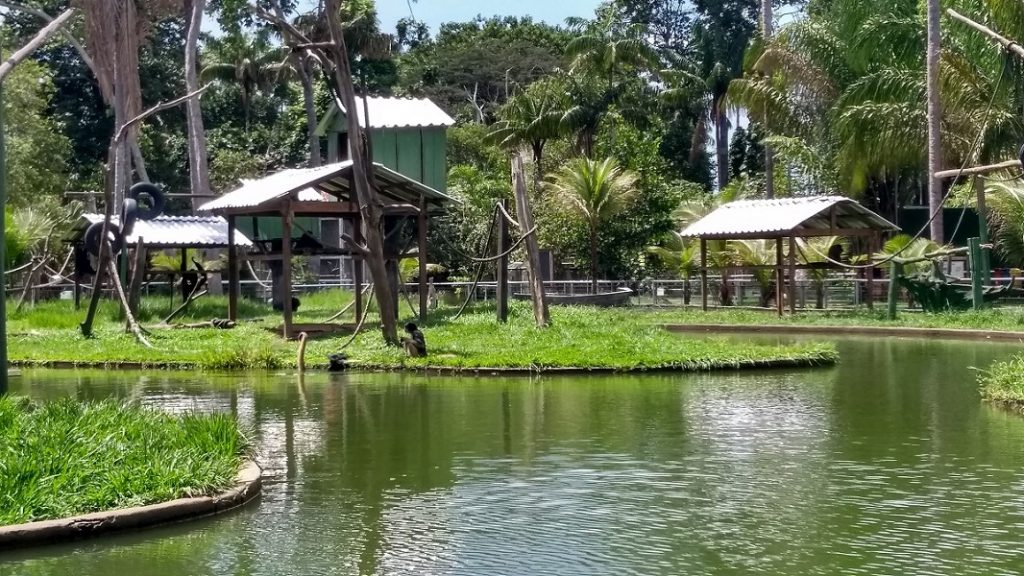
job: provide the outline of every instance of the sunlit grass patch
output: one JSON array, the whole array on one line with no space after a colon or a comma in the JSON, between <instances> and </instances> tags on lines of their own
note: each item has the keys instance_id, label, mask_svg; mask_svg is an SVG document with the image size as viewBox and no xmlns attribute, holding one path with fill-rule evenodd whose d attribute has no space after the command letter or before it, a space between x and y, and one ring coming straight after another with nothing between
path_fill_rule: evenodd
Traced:
<instances>
[{"instance_id":1,"label":"sunlit grass patch","mask_svg":"<svg viewBox=\"0 0 1024 576\"><path fill-rule=\"evenodd\" d=\"M0 526L167 501L181 497L213 494L232 485L249 444L232 416L225 414L175 416L145 408L110 401L83 405L69 398L37 406L13 397L0 398Z\"/></svg>"}]
</instances>

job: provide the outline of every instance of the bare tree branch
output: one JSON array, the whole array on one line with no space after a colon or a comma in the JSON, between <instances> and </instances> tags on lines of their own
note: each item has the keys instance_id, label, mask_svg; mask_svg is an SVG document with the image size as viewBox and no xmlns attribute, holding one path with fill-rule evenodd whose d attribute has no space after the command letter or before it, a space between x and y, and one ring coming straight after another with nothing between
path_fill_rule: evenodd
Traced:
<instances>
[{"instance_id":1,"label":"bare tree branch","mask_svg":"<svg viewBox=\"0 0 1024 576\"><path fill-rule=\"evenodd\" d=\"M39 31L35 37L28 43L10 56L7 60L0 64L0 83L13 70L16 65L49 40L55 34L61 29L76 12L75 8L69 8Z\"/></svg>"},{"instance_id":2,"label":"bare tree branch","mask_svg":"<svg viewBox=\"0 0 1024 576\"><path fill-rule=\"evenodd\" d=\"M129 120L123 125L119 129L115 135L115 142L122 142L128 130L134 125L157 113L173 108L191 99L199 96L210 88L211 84L207 84L199 89L171 101L159 103L135 117Z\"/></svg>"},{"instance_id":3,"label":"bare tree branch","mask_svg":"<svg viewBox=\"0 0 1024 576\"><path fill-rule=\"evenodd\" d=\"M35 16L47 23L52 23L54 19L45 12L35 7L5 0L0 0L0 7L6 7L10 9L24 12ZM90 70L95 76L96 72L95 64L93 60L75 36L69 31L62 28L61 33L65 38L76 50L83 61Z\"/></svg>"}]
</instances>

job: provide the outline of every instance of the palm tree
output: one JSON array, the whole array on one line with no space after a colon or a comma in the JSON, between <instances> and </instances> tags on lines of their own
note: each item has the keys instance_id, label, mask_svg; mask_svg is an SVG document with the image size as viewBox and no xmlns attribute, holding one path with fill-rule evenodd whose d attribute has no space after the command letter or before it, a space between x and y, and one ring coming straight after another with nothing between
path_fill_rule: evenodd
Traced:
<instances>
[{"instance_id":1,"label":"palm tree","mask_svg":"<svg viewBox=\"0 0 1024 576\"><path fill-rule=\"evenodd\" d=\"M204 201L201 195L209 194L210 190L206 139L202 116L200 99L193 98L186 102L190 190L193 195L192 203L194 213ZM185 0L187 28L185 51L185 78L187 91L191 93L199 89L198 68L198 43L206 0Z\"/></svg>"},{"instance_id":2,"label":"palm tree","mask_svg":"<svg viewBox=\"0 0 1024 576\"><path fill-rule=\"evenodd\" d=\"M944 243L943 219L941 213L943 198L942 183L934 174L941 169L942 159L942 105L940 97L940 0L927 0L927 54L926 58L928 159L927 167L928 173L928 205L931 213L939 212L938 216L931 219L930 230L931 240L940 243Z\"/></svg>"},{"instance_id":3,"label":"palm tree","mask_svg":"<svg viewBox=\"0 0 1024 576\"><path fill-rule=\"evenodd\" d=\"M593 21L577 18L568 18L569 29L579 34L566 45L565 55L571 62L570 71L590 73L608 80L607 89L611 90L615 84L616 74L629 67L643 70L656 65L660 59L658 54L646 41L644 37L646 31L642 25L631 25L622 30L617 29L613 20L609 18Z\"/></svg>"},{"instance_id":4,"label":"palm tree","mask_svg":"<svg viewBox=\"0 0 1024 576\"><path fill-rule=\"evenodd\" d=\"M815 289L816 301L816 308L820 309L824 308L825 283L830 274L829 259L836 259L833 255L838 247L845 249L849 244L840 236L826 236L828 237L797 238L798 255L804 263L812 266L808 271L808 275Z\"/></svg>"},{"instance_id":5,"label":"palm tree","mask_svg":"<svg viewBox=\"0 0 1024 576\"><path fill-rule=\"evenodd\" d=\"M560 135L565 96L564 87L556 77L548 77L535 82L526 89L509 100L499 111L499 121L495 123L487 137L486 141L497 144L502 147L513 149L523 145L530 146L535 167L535 186L538 190L543 175L542 162L544 147L549 140L556 138Z\"/></svg>"},{"instance_id":6,"label":"palm tree","mask_svg":"<svg viewBox=\"0 0 1024 576\"><path fill-rule=\"evenodd\" d=\"M756 267L751 270L753 276L760 289L760 299L759 306L768 307L775 292L775 276L773 270L762 266L776 266L775 240L732 240L727 243L729 250L734 256L734 260L737 265Z\"/></svg>"},{"instance_id":7,"label":"palm tree","mask_svg":"<svg viewBox=\"0 0 1024 576\"><path fill-rule=\"evenodd\" d=\"M578 158L569 163L553 180L550 185L556 199L563 203L568 209L577 213L585 220L589 231L590 263L593 288L596 294L598 282L598 235L601 225L631 206L635 198L637 177L633 174L620 168L615 160L611 158L599 161L586 158Z\"/></svg>"},{"instance_id":8,"label":"palm tree","mask_svg":"<svg viewBox=\"0 0 1024 576\"><path fill-rule=\"evenodd\" d=\"M1017 267L1024 267L1024 184L1018 179L1006 182L990 181L986 184L987 203L988 211L993 224L996 249L1007 263Z\"/></svg>"},{"instance_id":9,"label":"palm tree","mask_svg":"<svg viewBox=\"0 0 1024 576\"><path fill-rule=\"evenodd\" d=\"M692 275L700 269L699 244L687 238L683 238L679 233L673 231L666 235L659 244L647 248L647 252L660 260L668 269L677 274L683 279L684 283L683 295L684 305L689 305L692 293L691 284Z\"/></svg>"},{"instance_id":10,"label":"palm tree","mask_svg":"<svg viewBox=\"0 0 1024 576\"><path fill-rule=\"evenodd\" d=\"M254 34L239 33L227 36L210 42L209 53L216 61L206 65L199 76L203 82L216 81L237 85L240 89L242 104L245 115L245 128L249 130L252 100L258 91L270 89L282 80L282 72L288 65L283 63L286 53L281 49L273 47L269 41L267 32L263 31Z\"/></svg>"}]
</instances>

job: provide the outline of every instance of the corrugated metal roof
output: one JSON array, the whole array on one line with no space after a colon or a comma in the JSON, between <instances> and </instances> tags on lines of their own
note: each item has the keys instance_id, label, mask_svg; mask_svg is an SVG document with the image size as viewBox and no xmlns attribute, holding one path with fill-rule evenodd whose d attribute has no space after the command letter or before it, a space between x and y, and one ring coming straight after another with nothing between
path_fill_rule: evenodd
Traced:
<instances>
[{"instance_id":1,"label":"corrugated metal roof","mask_svg":"<svg viewBox=\"0 0 1024 576\"><path fill-rule=\"evenodd\" d=\"M366 107L369 113L370 127L374 129L389 128L449 127L456 122L443 110L427 98L401 98L369 97ZM332 127L339 109L344 109L333 103L322 121L318 130L322 134ZM356 97L360 125L365 128L363 98Z\"/></svg>"},{"instance_id":2,"label":"corrugated metal roof","mask_svg":"<svg viewBox=\"0 0 1024 576\"><path fill-rule=\"evenodd\" d=\"M200 211L215 211L242 208L273 209L280 200L290 197L305 201L325 201L320 193L328 193L331 197L343 200L352 200L348 175L353 163L349 160L314 168L289 169L278 172L257 180L244 180L241 187L201 206ZM421 195L436 207L448 202L458 202L455 199L392 170L379 163L374 163L374 175L378 190L385 199L393 203L418 203Z\"/></svg>"},{"instance_id":3,"label":"corrugated metal roof","mask_svg":"<svg viewBox=\"0 0 1024 576\"><path fill-rule=\"evenodd\" d=\"M800 236L800 232L827 232L834 229L873 229L883 231L899 231L898 227L855 201L841 196L815 196L760 200L746 200L731 202L721 206L700 220L692 224L682 231L683 237L695 237L725 239L732 238L766 238Z\"/></svg>"},{"instance_id":4,"label":"corrugated metal roof","mask_svg":"<svg viewBox=\"0 0 1024 576\"><path fill-rule=\"evenodd\" d=\"M152 220L137 220L132 233L125 240L127 245L133 245L140 236L148 247L228 247L227 220L218 216L160 216ZM104 216L100 214L83 214L72 238L77 240L91 224L103 221ZM241 232L235 229L235 245L243 247L253 246L252 242ZM119 226L119 219L116 215L111 221Z\"/></svg>"}]
</instances>

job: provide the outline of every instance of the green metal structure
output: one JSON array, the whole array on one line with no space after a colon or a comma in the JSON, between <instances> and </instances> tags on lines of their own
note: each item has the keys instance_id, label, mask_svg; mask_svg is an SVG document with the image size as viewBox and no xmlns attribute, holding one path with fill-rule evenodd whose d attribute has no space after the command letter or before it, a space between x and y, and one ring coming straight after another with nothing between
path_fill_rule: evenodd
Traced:
<instances>
[{"instance_id":1,"label":"green metal structure","mask_svg":"<svg viewBox=\"0 0 1024 576\"><path fill-rule=\"evenodd\" d=\"M5 276L6 242L6 234L4 221L6 212L6 165L4 131L5 124L2 85L0 85L0 239L4 240L0 242L0 282L3 282L4 291L0 298L0 395L6 394L8 390L8 374L6 326L6 280Z\"/></svg>"}]
</instances>

